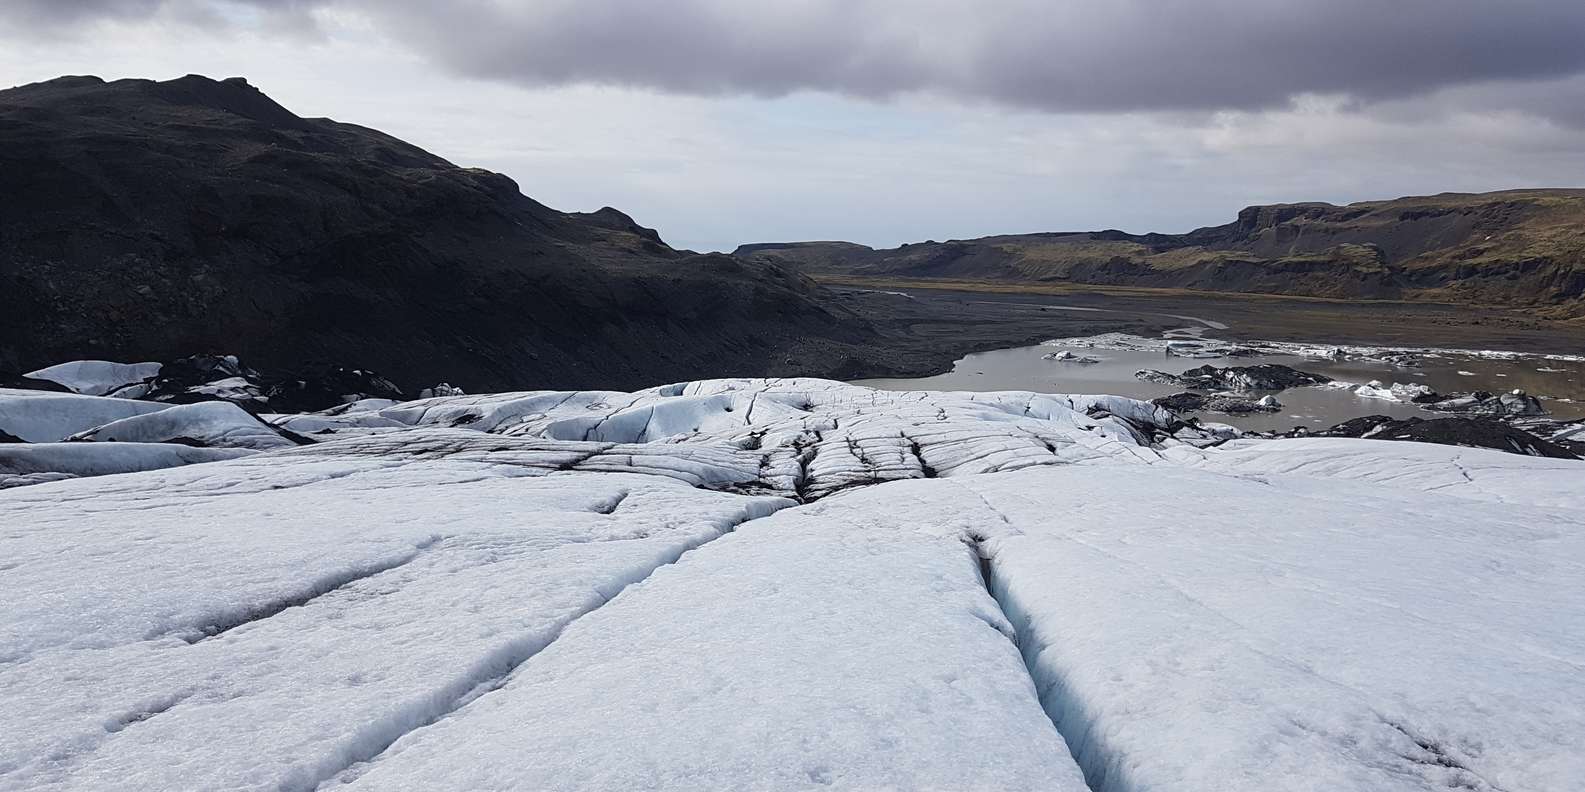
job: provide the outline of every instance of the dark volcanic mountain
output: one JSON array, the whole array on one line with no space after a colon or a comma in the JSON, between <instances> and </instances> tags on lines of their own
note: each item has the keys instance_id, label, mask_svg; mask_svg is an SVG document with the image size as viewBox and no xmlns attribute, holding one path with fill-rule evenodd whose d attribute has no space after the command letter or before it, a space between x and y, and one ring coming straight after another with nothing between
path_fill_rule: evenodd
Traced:
<instances>
[{"instance_id":1,"label":"dark volcanic mountain","mask_svg":"<svg viewBox=\"0 0 1585 792\"><path fill-rule=\"evenodd\" d=\"M220 81L190 76L166 82L67 77L0 92L0 370L21 371L71 358L167 360L199 352L235 353L256 367L288 373L334 363L370 367L409 387L445 379L471 389L632 387L702 376L843 373L864 361L873 330L804 277L777 266L674 250L618 210L565 214L526 198L505 175L459 166L370 128L294 115L239 78Z\"/></svg>"},{"instance_id":2,"label":"dark volcanic mountain","mask_svg":"<svg viewBox=\"0 0 1585 792\"><path fill-rule=\"evenodd\" d=\"M1311 203L1248 207L1231 223L1180 234L1130 234L1118 231L1013 235L906 245L887 251L841 242L744 245L736 254L793 265L807 272L886 279L910 278L1093 284L1361 299L1396 299L1542 307L1555 316L1580 316L1585 307L1585 190L1523 190L1478 194L1448 194L1337 206Z\"/></svg>"}]
</instances>

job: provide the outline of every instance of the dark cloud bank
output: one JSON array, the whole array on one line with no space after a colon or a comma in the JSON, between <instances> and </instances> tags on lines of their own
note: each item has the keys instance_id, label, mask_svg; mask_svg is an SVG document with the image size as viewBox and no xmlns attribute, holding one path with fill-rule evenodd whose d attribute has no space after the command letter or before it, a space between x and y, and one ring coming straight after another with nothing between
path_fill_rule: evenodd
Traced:
<instances>
[{"instance_id":1,"label":"dark cloud bank","mask_svg":"<svg viewBox=\"0 0 1585 792\"><path fill-rule=\"evenodd\" d=\"M1578 0L1119 0L961 2L944 0L811 0L807 2L751 2L743 0L228 0L6 0L2 11L13 23L60 32L99 18L192 17L227 20L270 14L306 19L318 7L335 7L367 15L381 32L458 73L532 85L593 82L698 94L743 93L772 96L810 89L871 98L925 91L1046 111L1128 111L1254 109L1280 106L1299 93L1342 94L1363 102L1410 97L1463 86L1497 83L1543 85L1585 74L1585 2ZM1523 110L1575 121L1579 111L1564 97L1533 89L1521 91ZM1501 91L1475 94L1496 102Z\"/></svg>"}]
</instances>

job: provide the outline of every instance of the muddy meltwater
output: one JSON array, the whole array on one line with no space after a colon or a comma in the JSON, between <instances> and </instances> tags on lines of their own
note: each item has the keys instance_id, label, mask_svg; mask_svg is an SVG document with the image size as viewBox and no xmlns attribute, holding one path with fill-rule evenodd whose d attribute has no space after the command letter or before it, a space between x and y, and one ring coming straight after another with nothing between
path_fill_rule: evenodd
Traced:
<instances>
[{"instance_id":1,"label":"muddy meltwater","mask_svg":"<svg viewBox=\"0 0 1585 792\"><path fill-rule=\"evenodd\" d=\"M1142 381L1134 373L1145 368L1175 374L1204 365L1220 367L1278 364L1326 376L1343 383L1420 384L1444 394L1478 391L1502 392L1520 389L1539 398L1553 417L1564 420L1585 418L1585 362L1574 356L1545 356L1483 351L1412 350L1399 357L1377 348L1330 347L1320 340L1313 344L1228 343L1224 347L1244 348L1234 355L1216 355L1219 344L1206 338L1229 328L1217 321L1184 316L1196 326L1168 332L1160 339L1064 339L1043 344L972 354L956 362L951 372L925 378L857 380L855 384L889 390L993 391L1016 390L1055 393L1114 394L1147 400L1184 391L1182 387ZM1351 388L1319 386L1288 389L1274 394L1284 406L1281 412L1237 415L1199 413L1201 420L1226 423L1251 430L1285 430L1300 426L1323 428L1366 415L1433 418L1446 416L1411 403L1359 396ZM1095 362L1050 359L1063 351ZM1262 354L1248 354L1249 346Z\"/></svg>"}]
</instances>

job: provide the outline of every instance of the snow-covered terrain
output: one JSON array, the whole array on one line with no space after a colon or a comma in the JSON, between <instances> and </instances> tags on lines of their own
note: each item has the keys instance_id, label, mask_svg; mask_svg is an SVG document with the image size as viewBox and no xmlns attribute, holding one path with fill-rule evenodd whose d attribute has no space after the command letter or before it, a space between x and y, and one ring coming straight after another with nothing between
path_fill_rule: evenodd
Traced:
<instances>
[{"instance_id":1,"label":"snow-covered terrain","mask_svg":"<svg viewBox=\"0 0 1585 792\"><path fill-rule=\"evenodd\" d=\"M892 393L821 380L711 380L630 392L547 392L358 400L314 415L252 415L223 402L184 406L35 391L0 391L0 429L32 442L0 444L0 489L0 706L0 790L192 789L1147 790L1579 790L1585 774L1585 462L1458 447L1351 439L1226 440L1148 403L1119 398L1018 393Z\"/></svg>"}]
</instances>

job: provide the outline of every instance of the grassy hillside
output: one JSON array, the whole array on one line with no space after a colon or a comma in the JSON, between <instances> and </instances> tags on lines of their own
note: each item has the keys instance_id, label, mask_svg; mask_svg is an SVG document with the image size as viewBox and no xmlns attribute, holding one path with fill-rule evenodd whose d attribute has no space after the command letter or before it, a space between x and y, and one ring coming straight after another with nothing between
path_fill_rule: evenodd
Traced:
<instances>
[{"instance_id":1,"label":"grassy hillside","mask_svg":"<svg viewBox=\"0 0 1585 792\"><path fill-rule=\"evenodd\" d=\"M913 244L883 251L844 242L745 245L737 254L793 265L808 273L874 278L911 278L1110 285L1359 299L1427 300L1535 307L1553 316L1574 317L1585 313L1585 190L1521 190L1479 194L1446 194L1336 206L1322 202L1248 207L1231 223L1180 234L1130 234L1119 231L1011 235Z\"/></svg>"}]
</instances>

